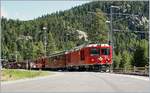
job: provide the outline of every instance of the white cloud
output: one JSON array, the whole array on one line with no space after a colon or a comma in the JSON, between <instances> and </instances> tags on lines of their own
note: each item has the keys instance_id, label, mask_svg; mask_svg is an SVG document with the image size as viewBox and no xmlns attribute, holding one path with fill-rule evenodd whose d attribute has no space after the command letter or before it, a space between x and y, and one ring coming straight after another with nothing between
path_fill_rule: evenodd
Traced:
<instances>
[{"instance_id":1,"label":"white cloud","mask_svg":"<svg viewBox=\"0 0 150 93\"><path fill-rule=\"evenodd\" d=\"M6 17L8 16L6 12L6 10L5 12L2 8L1 11L0 16L3 17L1 16Z\"/></svg>"}]
</instances>

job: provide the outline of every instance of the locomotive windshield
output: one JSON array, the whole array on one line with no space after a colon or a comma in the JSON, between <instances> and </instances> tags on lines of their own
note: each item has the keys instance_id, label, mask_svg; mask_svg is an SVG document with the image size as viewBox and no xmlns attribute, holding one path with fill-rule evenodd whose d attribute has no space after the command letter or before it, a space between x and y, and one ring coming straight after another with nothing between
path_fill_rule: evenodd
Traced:
<instances>
[{"instance_id":1,"label":"locomotive windshield","mask_svg":"<svg viewBox=\"0 0 150 93\"><path fill-rule=\"evenodd\" d=\"M105 48L101 49L102 56L103 55L109 55L110 53L110 49L108 48Z\"/></svg>"},{"instance_id":2,"label":"locomotive windshield","mask_svg":"<svg viewBox=\"0 0 150 93\"><path fill-rule=\"evenodd\" d=\"M98 48L99 49L95 48L91 48L90 54L93 56L95 56L100 55L100 49Z\"/></svg>"}]
</instances>

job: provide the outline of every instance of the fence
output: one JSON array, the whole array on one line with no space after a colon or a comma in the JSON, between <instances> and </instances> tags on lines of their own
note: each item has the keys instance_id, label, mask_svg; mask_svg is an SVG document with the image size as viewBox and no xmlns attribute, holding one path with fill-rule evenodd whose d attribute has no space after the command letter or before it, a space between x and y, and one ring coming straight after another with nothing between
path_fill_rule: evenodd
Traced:
<instances>
[{"instance_id":1,"label":"fence","mask_svg":"<svg viewBox=\"0 0 150 93\"><path fill-rule=\"evenodd\" d=\"M149 66L142 67L138 67L134 66L133 68L129 69L121 68L117 69L113 69L114 74L115 73L124 74L131 74L136 75L149 76Z\"/></svg>"}]
</instances>

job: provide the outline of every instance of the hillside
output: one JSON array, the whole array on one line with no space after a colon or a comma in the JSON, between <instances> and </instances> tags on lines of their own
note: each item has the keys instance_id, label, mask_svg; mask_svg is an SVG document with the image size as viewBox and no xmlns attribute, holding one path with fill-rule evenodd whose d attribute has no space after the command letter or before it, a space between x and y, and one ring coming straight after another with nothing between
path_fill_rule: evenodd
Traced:
<instances>
[{"instance_id":1,"label":"hillside","mask_svg":"<svg viewBox=\"0 0 150 93\"><path fill-rule=\"evenodd\" d=\"M110 30L109 25L106 21L110 20L110 16L104 13L110 14L110 6L113 5L120 6L120 9L113 9L113 13L121 13L113 16L113 29L116 29L133 32L134 31L148 31L149 9L149 1L117 1L113 2L103 1L95 1L75 7L68 10L56 12L57 13L48 14L30 21L22 21L3 18L1 19L2 35L1 34L2 40L2 58L10 59L17 57L18 61L19 60L35 59L44 53L44 40L45 40L44 36L46 36L47 42L47 55L60 51L73 48L74 47L88 42L99 43L108 43L108 35L107 35ZM139 66L143 66L148 64L148 35L139 33L120 33L114 32L113 37L115 49L114 62L115 62L114 66L118 68L119 67L130 67L134 65ZM134 14L139 16L132 16L120 15L124 13L125 14ZM47 27L45 35L43 28L45 25ZM85 32L82 39L81 37L80 39L81 33ZM85 39L85 33L87 33L87 39Z\"/></svg>"}]
</instances>

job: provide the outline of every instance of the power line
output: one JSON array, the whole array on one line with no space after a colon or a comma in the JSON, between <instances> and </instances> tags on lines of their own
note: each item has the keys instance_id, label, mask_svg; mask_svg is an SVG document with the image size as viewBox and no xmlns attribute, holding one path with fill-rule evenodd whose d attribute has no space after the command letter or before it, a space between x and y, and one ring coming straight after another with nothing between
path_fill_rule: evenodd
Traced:
<instances>
[{"instance_id":1,"label":"power line","mask_svg":"<svg viewBox=\"0 0 150 93\"><path fill-rule=\"evenodd\" d=\"M142 16L140 15L134 14L122 13L113 13L111 14L119 15L132 16Z\"/></svg>"},{"instance_id":2,"label":"power line","mask_svg":"<svg viewBox=\"0 0 150 93\"><path fill-rule=\"evenodd\" d=\"M142 15L135 14L123 13L112 13L112 15L118 15L131 16L140 16ZM102 14L111 16L111 13L102 13ZM91 13L95 13L93 12L88 12Z\"/></svg>"},{"instance_id":3,"label":"power line","mask_svg":"<svg viewBox=\"0 0 150 93\"><path fill-rule=\"evenodd\" d=\"M113 32L119 32L126 33L128 32L135 33L133 32L138 33L145 33L149 34L149 31L136 31L124 30L113 29Z\"/></svg>"}]
</instances>

